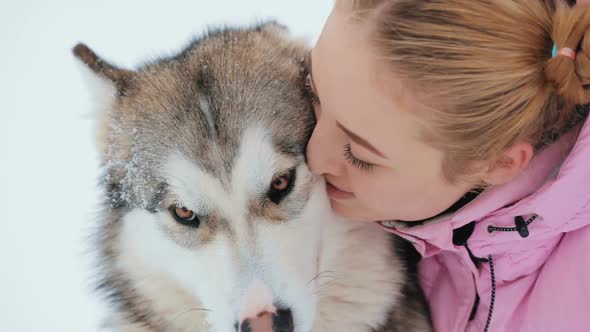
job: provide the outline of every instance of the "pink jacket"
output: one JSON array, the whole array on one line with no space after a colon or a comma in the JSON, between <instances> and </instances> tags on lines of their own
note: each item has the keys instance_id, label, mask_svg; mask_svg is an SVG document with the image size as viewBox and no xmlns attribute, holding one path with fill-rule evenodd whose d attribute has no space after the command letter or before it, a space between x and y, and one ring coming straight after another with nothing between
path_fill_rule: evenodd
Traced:
<instances>
[{"instance_id":1,"label":"pink jacket","mask_svg":"<svg viewBox=\"0 0 590 332\"><path fill-rule=\"evenodd\" d=\"M572 151L565 157L559 142L544 150L534 158L528 170L513 182L490 189L452 215L414 227L399 223L390 223L387 229L413 242L423 258L420 264L420 280L431 307L432 317L437 331L445 332L462 331L555 331L561 332L590 331L590 120L586 120Z\"/></svg>"}]
</instances>

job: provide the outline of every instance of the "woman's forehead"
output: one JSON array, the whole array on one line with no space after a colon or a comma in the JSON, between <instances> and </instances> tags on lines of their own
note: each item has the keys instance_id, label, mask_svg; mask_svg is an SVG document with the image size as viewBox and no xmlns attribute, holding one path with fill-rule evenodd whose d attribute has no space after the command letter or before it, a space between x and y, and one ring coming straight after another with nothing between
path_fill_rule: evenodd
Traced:
<instances>
[{"instance_id":1,"label":"woman's forehead","mask_svg":"<svg viewBox=\"0 0 590 332\"><path fill-rule=\"evenodd\" d=\"M322 110L331 113L340 123L377 146L386 149L382 140L389 141L394 137L399 137L396 144L410 144L404 140L416 140L421 138L420 131L421 123L415 116L419 108L423 108L411 90L387 66L373 50L368 39L368 31L359 28L346 21L339 13L333 12L329 18L316 46L312 52L311 61L314 84L322 104Z\"/></svg>"}]
</instances>

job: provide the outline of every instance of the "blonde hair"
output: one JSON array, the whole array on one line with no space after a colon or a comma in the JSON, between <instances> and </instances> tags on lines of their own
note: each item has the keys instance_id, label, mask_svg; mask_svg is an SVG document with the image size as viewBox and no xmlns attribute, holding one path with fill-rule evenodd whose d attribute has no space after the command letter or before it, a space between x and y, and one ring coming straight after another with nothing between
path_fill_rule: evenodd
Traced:
<instances>
[{"instance_id":1,"label":"blonde hair","mask_svg":"<svg viewBox=\"0 0 590 332\"><path fill-rule=\"evenodd\" d=\"M434 130L426 136L427 140L446 153L445 174L451 182L460 174L469 173L473 161L493 161L517 141L526 140L539 149L553 142L580 122L587 115L587 106L579 106L590 103L590 7L569 7L564 1L524 0L383 0L379 1L353 0L353 9L362 14L361 19L373 25L373 42L378 52L393 71L421 91L429 104L428 120ZM561 48L568 47L576 51L575 61L565 56L551 57L554 42Z\"/></svg>"}]
</instances>

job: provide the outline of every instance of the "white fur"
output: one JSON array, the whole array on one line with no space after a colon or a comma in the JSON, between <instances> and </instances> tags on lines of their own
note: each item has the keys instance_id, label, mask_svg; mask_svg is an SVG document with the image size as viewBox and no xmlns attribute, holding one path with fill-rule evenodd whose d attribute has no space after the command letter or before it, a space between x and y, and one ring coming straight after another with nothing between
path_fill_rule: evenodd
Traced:
<instances>
[{"instance_id":1,"label":"white fur","mask_svg":"<svg viewBox=\"0 0 590 332\"><path fill-rule=\"evenodd\" d=\"M103 155L107 153L107 148L106 144L108 133L111 128L112 122L108 120L117 91L115 85L109 80L103 76L98 75L80 60L78 58L76 62L77 63L83 80L88 87L90 94L92 108L92 112L91 116L96 119L95 125L93 129L97 142L97 148Z\"/></svg>"},{"instance_id":2,"label":"white fur","mask_svg":"<svg viewBox=\"0 0 590 332\"><path fill-rule=\"evenodd\" d=\"M239 318L239 313L249 311L244 305L250 305L244 298L250 285L257 281L263 283L274 296L270 300L292 309L295 317L301 317L298 332L308 332L313 322L315 301L310 281L317 271L316 259L319 240L319 225L311 215L303 213L301 220L294 220L291 225L279 226L263 220L246 220L249 200L267 189L275 172L275 165L280 164L264 131L258 128L245 132L231 178L233 180L229 192L220 180L200 169L195 164L178 154L173 154L164 166L162 174L168 181L170 190L183 201L180 203L198 213L207 213L207 209L214 209L229 221L235 238L229 240L224 233L217 234L213 242L193 250L181 248L164 235L161 224L174 221L164 212L154 215L138 210L125 216L121 239L121 253L134 253L150 270L162 272L171 276L201 302L204 308L213 310L206 315L213 331L228 331ZM136 264L134 259L129 259L120 267L126 271L131 268L125 264ZM309 244L289 241L293 237L309 240ZM273 306L272 302L261 305Z\"/></svg>"},{"instance_id":3,"label":"white fur","mask_svg":"<svg viewBox=\"0 0 590 332\"><path fill-rule=\"evenodd\" d=\"M268 187L272 179L274 173L279 165L277 165L278 159L270 142L270 138L266 130L259 127L256 127L247 129L242 138L240 148L233 171L232 177L233 193L237 194L242 193L253 195L264 192Z\"/></svg>"},{"instance_id":4,"label":"white fur","mask_svg":"<svg viewBox=\"0 0 590 332\"><path fill-rule=\"evenodd\" d=\"M221 214L229 221L232 236L219 231L212 242L189 249L179 246L163 229L164 223L175 223L167 211L154 214L138 209L125 215L117 247L120 253L118 268L133 280L135 288L157 300L152 302L156 310L161 313L180 330L228 332L234 329L234 324L252 303L247 297L251 285L260 282L272 297L273 303L255 303L260 306L277 306L292 309L296 332L353 331L363 332L382 323L395 298L395 281L400 279L400 273L396 267L387 234L374 225L346 221L333 216L321 181L317 179L308 202L296 220L280 223L263 220L248 220L248 199L266 190L274 173L289 166L287 159L276 154L264 130L255 128L245 132L232 175L229 189L218 179L207 173L179 154L172 154L161 172L168 181L170 190L189 208L204 213L212 209ZM179 320L178 315L196 305L211 310L183 315ZM298 170L298 180L311 177L303 164ZM311 280L321 272L319 279ZM199 325L204 320L208 326Z\"/></svg>"},{"instance_id":5,"label":"white fur","mask_svg":"<svg viewBox=\"0 0 590 332\"><path fill-rule=\"evenodd\" d=\"M150 271L162 273L166 276L172 277L182 288L188 291L207 309L212 310L206 314L215 331L232 331L235 318L235 311L231 305L232 299L230 294L235 294L235 289L237 270L231 259L232 254L228 241L221 238L207 246L202 247L197 250L188 250L179 246L165 236L159 224L163 222L170 222L170 218L162 213L158 215L153 215L142 210L135 210L124 217L124 227L121 234L121 251L128 257L123 257L120 268L130 272L138 265L137 259ZM179 314L190 307L176 309ZM157 285L146 285L142 287L157 287Z\"/></svg>"},{"instance_id":6,"label":"white fur","mask_svg":"<svg viewBox=\"0 0 590 332\"><path fill-rule=\"evenodd\" d=\"M175 153L170 155L166 162L163 166L162 175L167 181L170 192L174 193L176 197L180 199L180 204L198 214L204 213L215 204L227 207L222 211L228 217L237 216L235 205L227 195L222 183L217 179L206 172L199 168L192 162L179 153ZM199 190L201 188L207 188L207 191Z\"/></svg>"},{"instance_id":7,"label":"white fur","mask_svg":"<svg viewBox=\"0 0 590 332\"><path fill-rule=\"evenodd\" d=\"M83 80L88 87L88 91L91 93L92 105L95 107L97 111L103 111L106 109L111 107L111 104L115 98L116 94L116 87L112 82L103 76L97 74L79 59L75 59Z\"/></svg>"}]
</instances>

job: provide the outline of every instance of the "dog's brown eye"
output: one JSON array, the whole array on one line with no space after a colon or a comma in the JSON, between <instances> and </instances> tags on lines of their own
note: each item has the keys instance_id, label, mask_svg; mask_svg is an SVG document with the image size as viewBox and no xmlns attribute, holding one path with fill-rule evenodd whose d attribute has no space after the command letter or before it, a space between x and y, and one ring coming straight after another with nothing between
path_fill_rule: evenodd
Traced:
<instances>
[{"instance_id":1,"label":"dog's brown eye","mask_svg":"<svg viewBox=\"0 0 590 332\"><path fill-rule=\"evenodd\" d=\"M272 180L270 188L268 194L269 199L273 202L277 204L289 194L292 190L294 185L295 179L295 169L291 169L288 173L280 175L276 177Z\"/></svg>"},{"instance_id":2,"label":"dog's brown eye","mask_svg":"<svg viewBox=\"0 0 590 332\"><path fill-rule=\"evenodd\" d=\"M170 208L171 212L174 217L176 221L182 224L194 227L198 227L199 225L199 220L196 215L193 211L186 208L185 207L171 206Z\"/></svg>"},{"instance_id":3,"label":"dog's brown eye","mask_svg":"<svg viewBox=\"0 0 590 332\"><path fill-rule=\"evenodd\" d=\"M290 180L289 176L288 175L284 175L274 180L272 184L272 189L279 191L283 191L284 190L289 186Z\"/></svg>"},{"instance_id":4,"label":"dog's brown eye","mask_svg":"<svg viewBox=\"0 0 590 332\"><path fill-rule=\"evenodd\" d=\"M176 216L184 220L188 220L192 219L195 215L194 212L183 207L177 207L176 209L175 207L175 212Z\"/></svg>"}]
</instances>

